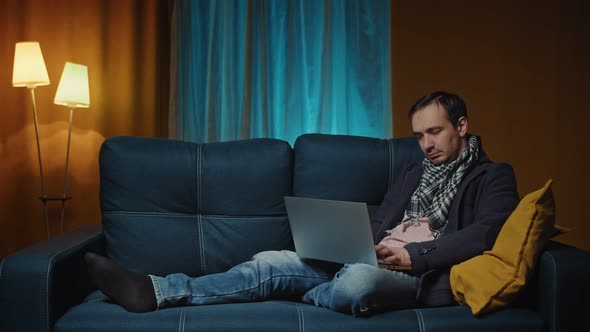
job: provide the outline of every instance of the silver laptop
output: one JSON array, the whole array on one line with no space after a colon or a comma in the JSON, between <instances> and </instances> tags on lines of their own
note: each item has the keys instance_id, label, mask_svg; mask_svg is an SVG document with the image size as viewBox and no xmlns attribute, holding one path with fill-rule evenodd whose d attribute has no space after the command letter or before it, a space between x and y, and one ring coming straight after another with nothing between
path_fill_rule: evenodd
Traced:
<instances>
[{"instance_id":1,"label":"silver laptop","mask_svg":"<svg viewBox=\"0 0 590 332\"><path fill-rule=\"evenodd\" d=\"M394 270L408 270L409 268L377 261L368 211L366 203L339 201L285 196L284 198L296 252L299 257L341 263L363 263L378 267Z\"/></svg>"}]
</instances>

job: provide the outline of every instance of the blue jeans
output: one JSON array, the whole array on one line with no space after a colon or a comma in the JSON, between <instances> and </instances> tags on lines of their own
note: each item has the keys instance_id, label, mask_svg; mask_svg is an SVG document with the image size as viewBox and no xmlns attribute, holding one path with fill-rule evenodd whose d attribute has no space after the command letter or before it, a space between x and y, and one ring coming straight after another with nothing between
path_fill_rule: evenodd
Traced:
<instances>
[{"instance_id":1,"label":"blue jeans","mask_svg":"<svg viewBox=\"0 0 590 332\"><path fill-rule=\"evenodd\" d=\"M319 261L303 261L292 251L267 251L255 255L252 260L238 265L223 273L214 274L193 278L183 274L172 274L165 277L150 276L153 284L159 309L172 306L185 305L200 305L298 298L307 303L344 313L355 315L364 315L387 309L397 309L413 307L417 304L416 297L418 278L400 272L384 270L365 264L347 264L343 266Z\"/></svg>"}]
</instances>

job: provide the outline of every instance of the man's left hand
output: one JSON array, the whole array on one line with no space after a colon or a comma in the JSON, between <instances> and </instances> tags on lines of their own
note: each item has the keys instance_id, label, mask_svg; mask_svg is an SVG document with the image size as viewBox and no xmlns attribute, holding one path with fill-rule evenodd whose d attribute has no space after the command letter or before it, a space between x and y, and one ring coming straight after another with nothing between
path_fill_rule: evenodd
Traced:
<instances>
[{"instance_id":1,"label":"man's left hand","mask_svg":"<svg viewBox=\"0 0 590 332\"><path fill-rule=\"evenodd\" d=\"M375 250L378 258L383 260L384 262L401 266L412 267L411 259L409 253L405 248L401 247L389 247L382 245L376 245Z\"/></svg>"}]
</instances>

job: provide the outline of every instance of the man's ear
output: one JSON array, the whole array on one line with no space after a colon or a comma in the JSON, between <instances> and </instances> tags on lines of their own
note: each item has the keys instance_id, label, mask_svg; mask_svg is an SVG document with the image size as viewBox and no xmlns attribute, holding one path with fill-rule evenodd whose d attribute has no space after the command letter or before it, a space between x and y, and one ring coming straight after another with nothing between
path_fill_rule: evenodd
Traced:
<instances>
[{"instance_id":1,"label":"man's ear","mask_svg":"<svg viewBox=\"0 0 590 332\"><path fill-rule=\"evenodd\" d=\"M468 122L467 118L463 116L464 117L460 117L457 122L456 128L459 133L459 134L461 137L465 137L467 133L468 129Z\"/></svg>"}]
</instances>

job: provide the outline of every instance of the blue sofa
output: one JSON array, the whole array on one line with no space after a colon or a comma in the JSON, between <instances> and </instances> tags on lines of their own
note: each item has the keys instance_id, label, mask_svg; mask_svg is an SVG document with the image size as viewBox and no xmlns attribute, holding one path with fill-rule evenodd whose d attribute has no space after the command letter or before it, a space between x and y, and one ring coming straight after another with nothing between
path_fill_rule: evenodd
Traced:
<instances>
[{"instance_id":1,"label":"blue sofa","mask_svg":"<svg viewBox=\"0 0 590 332\"><path fill-rule=\"evenodd\" d=\"M386 140L363 137L308 134L299 137L293 148L286 142L273 139L255 139L220 143L196 144L171 140L130 137L115 137L105 140L100 153L100 172L102 224L83 227L17 252L5 258L0 265L0 331L143 331L223 331L246 330L271 331L516 331L575 331L574 326L586 326L584 319L590 294L590 253L553 242L542 253L536 273L525 291L511 307L475 318L466 306L455 306L394 311L367 318L356 318L294 301L282 300L250 303L171 308L144 314L129 313L111 302L91 284L82 255L88 251L99 252L136 271L159 275L182 272L195 276L223 271L263 250L294 249L283 201L284 195L367 202L373 213L396 177L408 163L424 157L412 137Z\"/></svg>"}]
</instances>

